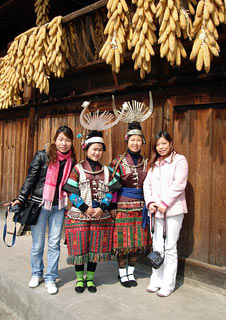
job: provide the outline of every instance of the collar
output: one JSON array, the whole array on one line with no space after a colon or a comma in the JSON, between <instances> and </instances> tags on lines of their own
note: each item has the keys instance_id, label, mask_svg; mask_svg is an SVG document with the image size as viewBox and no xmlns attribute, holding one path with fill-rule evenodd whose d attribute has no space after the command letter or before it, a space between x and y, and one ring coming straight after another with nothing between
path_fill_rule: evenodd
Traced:
<instances>
[{"instance_id":1,"label":"collar","mask_svg":"<svg viewBox=\"0 0 226 320\"><path fill-rule=\"evenodd\" d=\"M163 160L162 159L161 164L170 163L172 163L173 159L174 160L176 153L175 151L172 151L170 155ZM159 158L155 163L156 166L159 166L160 163Z\"/></svg>"}]
</instances>

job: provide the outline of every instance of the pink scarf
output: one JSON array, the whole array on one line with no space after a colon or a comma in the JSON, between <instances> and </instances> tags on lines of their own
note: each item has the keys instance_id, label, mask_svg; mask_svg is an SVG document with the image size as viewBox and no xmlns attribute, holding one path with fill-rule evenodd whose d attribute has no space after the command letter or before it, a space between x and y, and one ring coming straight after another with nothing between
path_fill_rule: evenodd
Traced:
<instances>
[{"instance_id":1,"label":"pink scarf","mask_svg":"<svg viewBox=\"0 0 226 320\"><path fill-rule=\"evenodd\" d=\"M59 186L59 210L62 208L66 207L67 203L67 194L66 192L62 190L62 187L66 182L70 174L72 164L71 157L71 149L70 152L66 154L62 154L61 152L57 151L57 161L54 163L49 164L47 171L44 187L43 196L44 209L51 210L52 206L52 203L54 198L57 181L60 165L59 159L61 161L62 161L66 159L67 160L65 164L63 172L63 176Z\"/></svg>"}]
</instances>

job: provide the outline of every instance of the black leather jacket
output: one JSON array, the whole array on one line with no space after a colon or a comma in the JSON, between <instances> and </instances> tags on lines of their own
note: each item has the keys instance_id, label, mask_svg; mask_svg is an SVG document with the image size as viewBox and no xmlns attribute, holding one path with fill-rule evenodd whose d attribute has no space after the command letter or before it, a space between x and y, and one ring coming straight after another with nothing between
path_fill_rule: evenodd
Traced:
<instances>
[{"instance_id":1,"label":"black leather jacket","mask_svg":"<svg viewBox=\"0 0 226 320\"><path fill-rule=\"evenodd\" d=\"M20 193L18 199L19 200L23 203L28 197L31 193L31 199L37 202L41 203L42 199L43 192L45 180L47 172L48 164L47 165L48 157L46 151L47 150L41 150L36 153L30 165L27 176L23 185L20 191Z\"/></svg>"},{"instance_id":2,"label":"black leather jacket","mask_svg":"<svg viewBox=\"0 0 226 320\"><path fill-rule=\"evenodd\" d=\"M41 150L36 153L32 161L28 170L28 173L24 183L20 191L18 199L20 201L23 203L28 199L29 195L31 195L31 199L35 201L36 202L41 203L42 201L44 186L46 176L48 167L48 151L44 150ZM72 163L72 168L71 166L72 169L76 162L73 158Z\"/></svg>"}]
</instances>

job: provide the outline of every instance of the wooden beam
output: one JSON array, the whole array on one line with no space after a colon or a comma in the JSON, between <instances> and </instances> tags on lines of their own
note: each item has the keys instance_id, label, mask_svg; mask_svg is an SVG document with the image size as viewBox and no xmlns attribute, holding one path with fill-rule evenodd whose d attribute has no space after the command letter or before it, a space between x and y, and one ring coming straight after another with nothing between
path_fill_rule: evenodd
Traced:
<instances>
[{"instance_id":1,"label":"wooden beam","mask_svg":"<svg viewBox=\"0 0 226 320\"><path fill-rule=\"evenodd\" d=\"M81 16L98 9L103 7L106 6L107 2L107 0L101 0L95 3L85 7L81 9L71 13L67 15L62 18L62 23L66 23L71 21Z\"/></svg>"},{"instance_id":2,"label":"wooden beam","mask_svg":"<svg viewBox=\"0 0 226 320\"><path fill-rule=\"evenodd\" d=\"M198 281L204 282L210 285L216 286L225 290L226 288L226 267L222 267L206 263L196 260L189 258L179 258L178 270L178 274Z\"/></svg>"}]
</instances>

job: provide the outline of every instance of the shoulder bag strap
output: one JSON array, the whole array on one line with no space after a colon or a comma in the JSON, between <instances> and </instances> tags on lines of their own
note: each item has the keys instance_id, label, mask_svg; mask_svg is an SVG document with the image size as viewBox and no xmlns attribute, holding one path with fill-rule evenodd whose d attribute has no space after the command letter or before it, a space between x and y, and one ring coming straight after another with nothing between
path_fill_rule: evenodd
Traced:
<instances>
[{"instance_id":1,"label":"shoulder bag strap","mask_svg":"<svg viewBox=\"0 0 226 320\"><path fill-rule=\"evenodd\" d=\"M11 247L15 244L16 238L16 225L17 221L15 218L15 223L14 230L13 234L12 241L11 245L7 244L5 238L6 238L7 228L7 220L9 207L5 212L5 223L3 231L3 240L7 247Z\"/></svg>"},{"instance_id":2,"label":"shoulder bag strap","mask_svg":"<svg viewBox=\"0 0 226 320\"><path fill-rule=\"evenodd\" d=\"M116 164L116 165L113 172L112 177L113 178L117 170L120 163L124 157L126 155L127 151L122 155L121 156L117 163Z\"/></svg>"}]
</instances>

